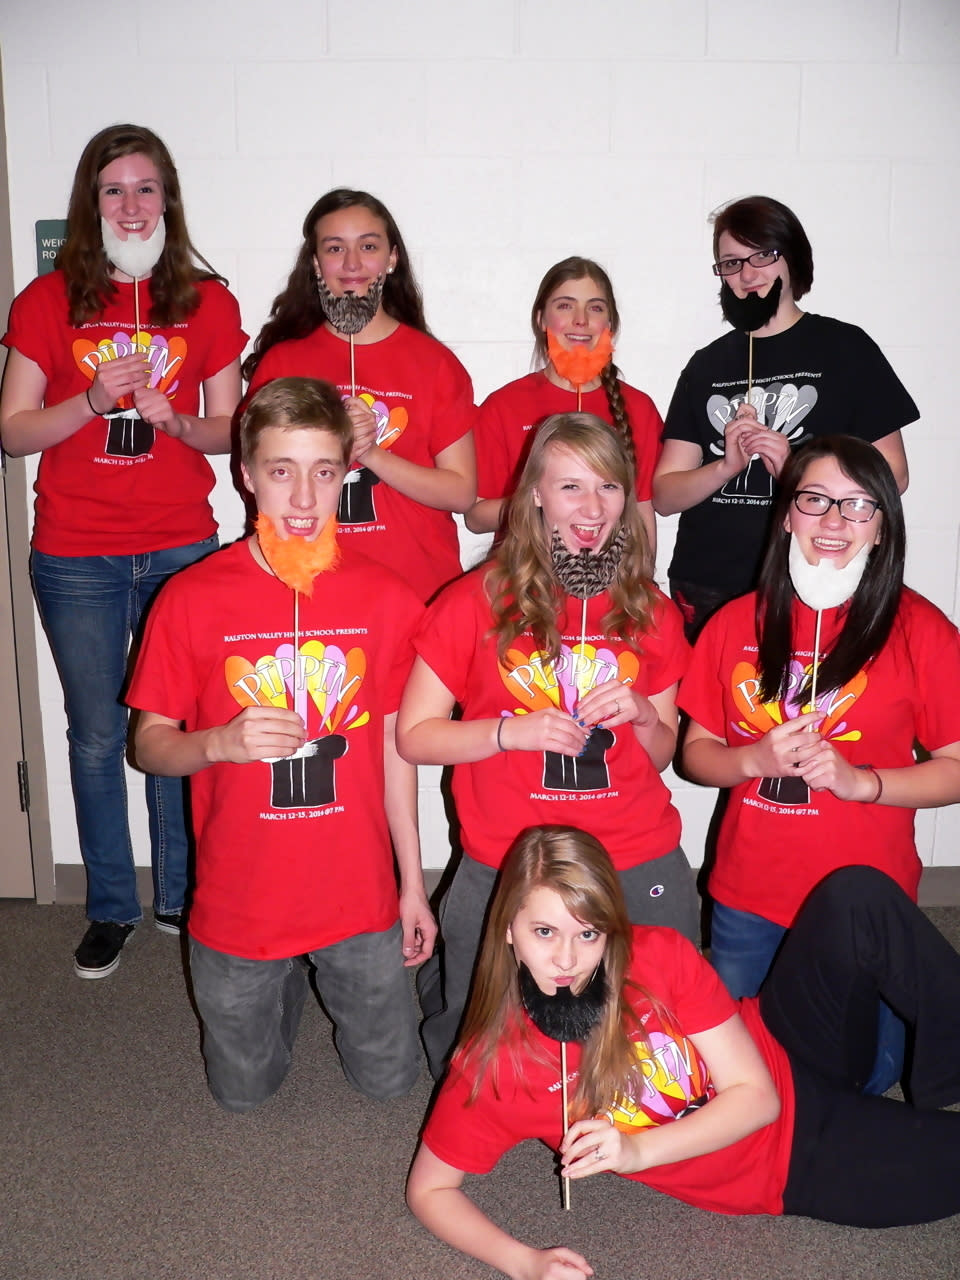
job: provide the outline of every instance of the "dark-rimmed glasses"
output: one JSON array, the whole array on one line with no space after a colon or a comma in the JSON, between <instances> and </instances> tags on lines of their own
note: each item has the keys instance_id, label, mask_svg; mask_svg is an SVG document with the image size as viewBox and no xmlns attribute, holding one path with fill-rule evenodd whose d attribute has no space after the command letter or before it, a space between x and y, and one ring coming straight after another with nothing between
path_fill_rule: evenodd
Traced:
<instances>
[{"instance_id":1,"label":"dark-rimmed glasses","mask_svg":"<svg viewBox=\"0 0 960 1280\"><path fill-rule=\"evenodd\" d=\"M836 500L816 491L800 490L794 493L792 501L798 511L808 516L821 517L827 514L832 506L836 506L841 517L845 520L856 523L865 523L873 519L880 506L879 502L863 497L848 497Z\"/></svg>"},{"instance_id":2,"label":"dark-rimmed glasses","mask_svg":"<svg viewBox=\"0 0 960 1280\"><path fill-rule=\"evenodd\" d=\"M744 258L726 258L713 264L712 269L715 275L723 277L738 274L746 263L755 268L765 267L773 264L781 258L781 251L777 249L769 249L755 252Z\"/></svg>"}]
</instances>

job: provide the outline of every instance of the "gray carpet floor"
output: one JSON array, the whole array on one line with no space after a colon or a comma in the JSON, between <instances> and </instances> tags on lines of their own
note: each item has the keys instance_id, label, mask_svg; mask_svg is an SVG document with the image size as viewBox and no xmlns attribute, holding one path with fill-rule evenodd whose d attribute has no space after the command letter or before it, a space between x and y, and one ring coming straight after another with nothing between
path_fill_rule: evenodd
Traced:
<instances>
[{"instance_id":1,"label":"gray carpet floor","mask_svg":"<svg viewBox=\"0 0 960 1280\"><path fill-rule=\"evenodd\" d=\"M180 943L146 923L132 936L114 976L82 982L72 974L71 954L84 929L82 909L4 901L0 903L0 1207L0 1276L5 1280L431 1280L483 1280L496 1274L432 1239L404 1209L403 1182L431 1091L425 1071L410 1098L378 1105L351 1092L339 1071L327 1021L315 1003L307 1004L291 1075L278 1095L257 1112L241 1118L222 1113L205 1091L196 1019L187 994ZM960 1275L960 1217L923 1227L867 1232L796 1219L722 1218L675 1202L608 1174L574 1187L572 1212L562 1212L551 1154L529 1142L509 1154L491 1176L470 1181L469 1192L504 1227L535 1245L566 1244L587 1256L599 1279L715 1280L943 1280ZM960 909L937 908L929 914L955 941L960 933Z\"/></svg>"}]
</instances>

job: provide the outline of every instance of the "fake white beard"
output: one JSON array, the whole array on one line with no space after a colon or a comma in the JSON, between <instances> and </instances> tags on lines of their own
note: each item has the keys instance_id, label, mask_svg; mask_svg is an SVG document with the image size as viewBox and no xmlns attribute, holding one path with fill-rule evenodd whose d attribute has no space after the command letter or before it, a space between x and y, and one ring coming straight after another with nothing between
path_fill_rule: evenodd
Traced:
<instances>
[{"instance_id":1,"label":"fake white beard","mask_svg":"<svg viewBox=\"0 0 960 1280\"><path fill-rule=\"evenodd\" d=\"M809 563L803 554L795 534L791 534L789 553L789 572L794 589L800 600L813 610L818 611L837 607L850 599L858 587L867 563L872 546L867 544L841 569L830 558L823 558L815 565Z\"/></svg>"},{"instance_id":2,"label":"fake white beard","mask_svg":"<svg viewBox=\"0 0 960 1280\"><path fill-rule=\"evenodd\" d=\"M106 219L101 216L101 227L104 250L108 259L117 269L134 279L142 279L150 274L161 256L165 243L165 219L161 215L154 230L148 238L144 239L132 232L125 241L120 239Z\"/></svg>"}]
</instances>

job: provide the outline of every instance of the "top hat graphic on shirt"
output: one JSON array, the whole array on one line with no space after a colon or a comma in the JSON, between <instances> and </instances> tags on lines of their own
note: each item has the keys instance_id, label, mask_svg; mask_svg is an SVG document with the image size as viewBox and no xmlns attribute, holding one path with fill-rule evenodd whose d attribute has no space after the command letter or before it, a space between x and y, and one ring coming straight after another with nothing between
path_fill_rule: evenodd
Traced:
<instances>
[{"instance_id":1,"label":"top hat graphic on shirt","mask_svg":"<svg viewBox=\"0 0 960 1280\"><path fill-rule=\"evenodd\" d=\"M104 415L107 425L105 452L107 456L122 457L137 457L146 454L152 448L155 437L155 428L143 419L135 408L130 407L125 409L119 409Z\"/></svg>"},{"instance_id":2,"label":"top hat graphic on shirt","mask_svg":"<svg viewBox=\"0 0 960 1280\"><path fill-rule=\"evenodd\" d=\"M379 477L367 467L358 467L347 472L340 495L337 517L339 524L361 524L375 522L377 517L373 496L373 486L380 483Z\"/></svg>"},{"instance_id":3,"label":"top hat graphic on shirt","mask_svg":"<svg viewBox=\"0 0 960 1280\"><path fill-rule=\"evenodd\" d=\"M763 778L760 783L757 794L762 798L784 806L801 806L810 803L810 792L807 784L801 776L791 775Z\"/></svg>"},{"instance_id":4,"label":"top hat graphic on shirt","mask_svg":"<svg viewBox=\"0 0 960 1280\"><path fill-rule=\"evenodd\" d=\"M307 741L293 756L271 759L272 781L271 807L278 809L325 806L336 801L335 762L348 751L348 743L343 735L333 734Z\"/></svg>"},{"instance_id":5,"label":"top hat graphic on shirt","mask_svg":"<svg viewBox=\"0 0 960 1280\"><path fill-rule=\"evenodd\" d=\"M570 791L595 791L610 788L609 773L605 758L606 751L615 741L614 733L601 725L597 725L592 730L585 746L579 756L573 757L551 752L544 752L543 789Z\"/></svg>"}]
</instances>

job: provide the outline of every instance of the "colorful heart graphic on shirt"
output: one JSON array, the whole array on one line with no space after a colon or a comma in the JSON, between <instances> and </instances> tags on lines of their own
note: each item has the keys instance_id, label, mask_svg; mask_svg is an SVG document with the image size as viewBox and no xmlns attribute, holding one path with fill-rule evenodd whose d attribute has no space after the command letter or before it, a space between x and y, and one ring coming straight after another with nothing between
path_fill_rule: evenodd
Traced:
<instances>
[{"instance_id":1,"label":"colorful heart graphic on shirt","mask_svg":"<svg viewBox=\"0 0 960 1280\"><path fill-rule=\"evenodd\" d=\"M109 339L103 339L96 344L86 338L77 338L72 345L72 352L76 367L92 382L100 364L132 354L138 351L145 355L150 367L148 387L162 391L172 400L179 385L179 375L187 353L187 344L184 338L176 336L168 340L163 334L152 335L144 331L132 334L118 331ZM124 396L116 403L119 409L129 409L133 403L132 397Z\"/></svg>"},{"instance_id":2,"label":"colorful heart graphic on shirt","mask_svg":"<svg viewBox=\"0 0 960 1280\"><path fill-rule=\"evenodd\" d=\"M362 649L354 648L345 653L338 647L310 639L301 646L299 660L295 665L293 645L289 642L278 644L275 654L261 657L255 665L241 655L230 655L225 661L224 676L231 695L241 707L256 706L295 710L301 717L310 736L314 737L318 729L332 735L340 725L354 730L370 722L369 712L360 712L355 700L366 673L366 657Z\"/></svg>"},{"instance_id":3,"label":"colorful heart graphic on shirt","mask_svg":"<svg viewBox=\"0 0 960 1280\"><path fill-rule=\"evenodd\" d=\"M378 400L368 393L363 393L358 398L369 406L376 417L377 429L376 443L380 448L388 449L392 447L408 425L408 413L406 407L400 406L390 410L383 400Z\"/></svg>"},{"instance_id":4,"label":"colorful heart graphic on shirt","mask_svg":"<svg viewBox=\"0 0 960 1280\"><path fill-rule=\"evenodd\" d=\"M366 657L363 650L356 647L345 652L337 646L310 639L301 646L301 653L305 656L306 688L318 711L325 728L332 733L343 723L349 728L357 728L369 721L369 713L358 714L358 709L353 703L366 674Z\"/></svg>"},{"instance_id":5,"label":"colorful heart graphic on shirt","mask_svg":"<svg viewBox=\"0 0 960 1280\"><path fill-rule=\"evenodd\" d=\"M736 709L744 717L738 722L733 722L731 726L741 737L758 738L774 727L813 709L809 701L798 698L798 694L808 681L812 670L812 663L805 666L793 658L788 665L787 674L788 689L785 697L768 702L760 701L760 680L755 666L751 662L742 661L736 664L731 675L731 692ZM818 692L816 706L825 716L819 728L820 735L833 741L858 741L861 737L860 730L847 730L845 717L854 703L861 697L868 685L867 673L863 669L839 689Z\"/></svg>"}]
</instances>

